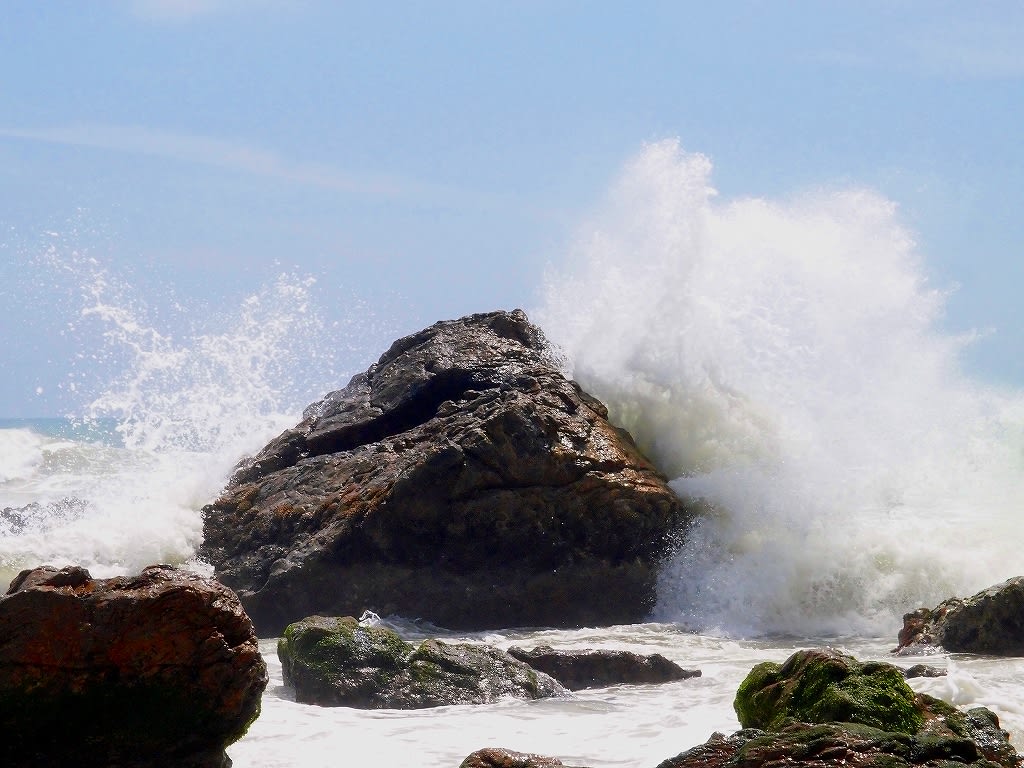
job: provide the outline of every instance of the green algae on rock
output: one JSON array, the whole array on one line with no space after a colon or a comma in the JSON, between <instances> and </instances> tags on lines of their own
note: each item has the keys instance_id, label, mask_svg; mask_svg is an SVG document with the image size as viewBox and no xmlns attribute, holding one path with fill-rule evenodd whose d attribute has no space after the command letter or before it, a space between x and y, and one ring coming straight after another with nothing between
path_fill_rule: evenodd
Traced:
<instances>
[{"instance_id":1,"label":"green algae on rock","mask_svg":"<svg viewBox=\"0 0 1024 768\"><path fill-rule=\"evenodd\" d=\"M536 699L568 694L565 688L552 678L498 649L482 645L448 643L430 638L415 646L405 642L393 631L385 627L361 623L353 617L332 617L312 616L289 625L278 643L278 655L281 660L286 684L293 686L299 703L374 709L384 708L415 709L446 705L489 703L508 696L526 699Z\"/></svg>"},{"instance_id":2,"label":"green algae on rock","mask_svg":"<svg viewBox=\"0 0 1024 768\"><path fill-rule=\"evenodd\" d=\"M734 704L741 726L777 731L788 719L811 723L841 722L858 723L896 732L914 734L921 728L924 718L916 702L913 690L906 684L902 672L895 666L879 662L862 663L851 657L831 649L802 651L794 654L782 665L768 662L757 665L740 685Z\"/></svg>"}]
</instances>

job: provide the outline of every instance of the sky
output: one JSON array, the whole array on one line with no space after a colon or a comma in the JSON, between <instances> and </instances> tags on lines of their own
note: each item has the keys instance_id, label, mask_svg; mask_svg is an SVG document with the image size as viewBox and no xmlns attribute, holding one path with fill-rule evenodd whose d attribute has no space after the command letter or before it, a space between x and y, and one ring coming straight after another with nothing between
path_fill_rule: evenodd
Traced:
<instances>
[{"instance_id":1,"label":"sky","mask_svg":"<svg viewBox=\"0 0 1024 768\"><path fill-rule=\"evenodd\" d=\"M965 366L979 378L1024 387L1020 293L1024 280L1024 141L1024 5L1017 2L672 2L618 3L562 1L349 3L308 0L54 0L46 3L9 3L0 12L0 296L7 310L0 324L0 417L64 414L81 406L81 395L68 385L69 369L93 342L69 331L77 297L53 261L90 259L154 307L188 307L193 316L236 305L284 272L314 278L325 312L365 313L389 339L467 312L534 305L543 273L631 156L647 143L669 138L712 159L714 185L724 199L760 196L780 200L823 185L863 185L896 202L922 253L930 283L950 292L943 321L950 331L982 334L965 353Z\"/></svg>"}]
</instances>

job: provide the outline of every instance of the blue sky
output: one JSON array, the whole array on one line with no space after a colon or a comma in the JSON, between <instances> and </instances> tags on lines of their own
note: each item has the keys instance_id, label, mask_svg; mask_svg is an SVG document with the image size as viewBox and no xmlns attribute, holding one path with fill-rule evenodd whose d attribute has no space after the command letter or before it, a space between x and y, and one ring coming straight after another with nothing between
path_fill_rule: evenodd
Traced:
<instances>
[{"instance_id":1,"label":"blue sky","mask_svg":"<svg viewBox=\"0 0 1024 768\"><path fill-rule=\"evenodd\" d=\"M720 196L784 198L821 185L865 185L895 201L917 240L933 285L953 289L944 321L951 331L992 331L966 352L967 367L982 377L1020 387L1024 382L1019 294L1024 283L1024 142L1020 141L1024 88L1024 6L1016 2L691 2L620 3L550 2L350 3L309 0L157 0L76 2L7 4L0 27L0 290L7 309L0 331L7 373L0 382L0 416L63 413L80 404L62 384L84 341L66 334L69 289L40 271L36 255L58 232L62 250L88 253L154 304L176 301L198 309L231 305L285 271L315 276L320 304L363 302L396 334L469 312L533 304L545 263L556 260L575 226L643 143L670 137L711 158Z\"/></svg>"}]
</instances>

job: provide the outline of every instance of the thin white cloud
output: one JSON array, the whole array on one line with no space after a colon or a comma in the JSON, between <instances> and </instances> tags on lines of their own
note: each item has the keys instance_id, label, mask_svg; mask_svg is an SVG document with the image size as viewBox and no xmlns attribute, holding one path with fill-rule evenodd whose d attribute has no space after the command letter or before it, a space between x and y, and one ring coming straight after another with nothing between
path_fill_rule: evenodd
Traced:
<instances>
[{"instance_id":1,"label":"thin white cloud","mask_svg":"<svg viewBox=\"0 0 1024 768\"><path fill-rule=\"evenodd\" d=\"M199 18L237 11L250 11L254 8L271 4L264 0L131 0L130 9L135 16L153 22L185 23Z\"/></svg>"},{"instance_id":2,"label":"thin white cloud","mask_svg":"<svg viewBox=\"0 0 1024 768\"><path fill-rule=\"evenodd\" d=\"M976 80L1024 78L1024 10L1008 13L1004 19L974 11L976 6L969 6L962 13L939 18L912 19L902 23L895 21L879 30L878 36L826 49L813 49L804 56L810 61L840 68L902 71L920 75Z\"/></svg>"},{"instance_id":3,"label":"thin white cloud","mask_svg":"<svg viewBox=\"0 0 1024 768\"><path fill-rule=\"evenodd\" d=\"M434 203L452 199L452 190L418 182L381 176L356 176L322 164L292 162L273 152L247 143L202 136L164 132L139 126L79 123L55 128L36 130L0 128L1 137L151 156L221 168L297 184L383 198L429 197Z\"/></svg>"}]
</instances>

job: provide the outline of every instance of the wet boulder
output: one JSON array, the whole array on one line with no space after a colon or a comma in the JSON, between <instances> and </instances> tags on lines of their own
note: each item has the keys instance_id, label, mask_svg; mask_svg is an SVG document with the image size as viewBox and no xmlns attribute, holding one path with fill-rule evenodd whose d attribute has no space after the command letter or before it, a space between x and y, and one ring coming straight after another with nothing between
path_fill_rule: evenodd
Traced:
<instances>
[{"instance_id":1,"label":"wet boulder","mask_svg":"<svg viewBox=\"0 0 1024 768\"><path fill-rule=\"evenodd\" d=\"M498 649L483 645L449 643L434 639L425 640L417 646L404 642L392 629L346 617L312 616L288 626L278 643L278 654L282 664L285 683L294 688L299 703L372 709L416 709L459 704L485 704L507 697L535 700L568 693L558 682Z\"/></svg>"},{"instance_id":2,"label":"wet boulder","mask_svg":"<svg viewBox=\"0 0 1024 768\"><path fill-rule=\"evenodd\" d=\"M627 651L602 649L570 650L556 650L548 646L540 646L528 651L515 647L509 649L509 654L554 678L571 690L606 687L621 684L660 684L700 676L700 670L686 670L660 654L642 655Z\"/></svg>"},{"instance_id":3,"label":"wet boulder","mask_svg":"<svg viewBox=\"0 0 1024 768\"><path fill-rule=\"evenodd\" d=\"M904 616L904 625L899 634L897 652L913 652L930 647L942 647L945 651L1011 656L1024 655L1024 577L1016 577L982 591L968 598L950 598L932 609L921 608Z\"/></svg>"},{"instance_id":4,"label":"wet boulder","mask_svg":"<svg viewBox=\"0 0 1024 768\"><path fill-rule=\"evenodd\" d=\"M193 768L222 768L231 764L224 749L243 735L258 715L267 674L253 627L235 595L226 587L191 573L163 565L148 567L137 576L94 580L86 569L43 567L20 573L0 601L0 762L7 766L110 768L154 768L171 765Z\"/></svg>"},{"instance_id":5,"label":"wet boulder","mask_svg":"<svg viewBox=\"0 0 1024 768\"><path fill-rule=\"evenodd\" d=\"M641 621L653 606L659 564L675 544L692 514L624 431L610 424L606 408L563 374L540 330L519 311L481 314L440 323L397 341L372 367L306 410L303 419L241 465L221 496L205 508L202 556L215 566L218 578L236 590L261 634L278 635L286 624L313 614L358 615L365 609L461 629L531 626L572 627Z\"/></svg>"},{"instance_id":6,"label":"wet boulder","mask_svg":"<svg viewBox=\"0 0 1024 768\"><path fill-rule=\"evenodd\" d=\"M734 706L743 730L729 739L720 739L696 749L698 758L703 750L740 757L744 764L761 764L758 755L788 758L787 764L800 765L933 765L938 759L967 764L1017 766L1020 760L993 712L981 707L964 712L926 694L915 694L906 683L901 669L883 662L862 662L832 649L799 650L782 665L767 661L754 667L739 687ZM688 760L666 763L660 768L721 764L715 762L693 763Z\"/></svg>"}]
</instances>

